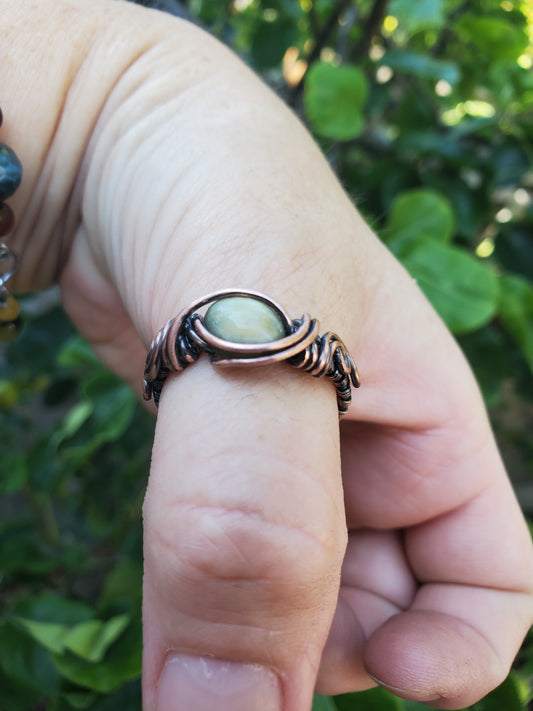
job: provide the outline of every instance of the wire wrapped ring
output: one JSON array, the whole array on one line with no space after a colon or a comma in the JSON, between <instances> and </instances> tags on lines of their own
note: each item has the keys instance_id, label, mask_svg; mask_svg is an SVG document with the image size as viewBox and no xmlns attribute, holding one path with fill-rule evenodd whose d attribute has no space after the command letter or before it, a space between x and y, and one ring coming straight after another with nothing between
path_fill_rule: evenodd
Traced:
<instances>
[{"instance_id":1,"label":"wire wrapped ring","mask_svg":"<svg viewBox=\"0 0 533 711\"><path fill-rule=\"evenodd\" d=\"M211 362L219 366L247 367L285 361L294 367L302 369L315 377L324 376L332 380L337 390L337 404L340 418L347 410L351 401L351 386L360 387L360 380L356 366L342 341L335 333L329 332L319 336L319 322L305 313L300 319L291 320L280 305L268 297L255 291L240 289L229 289L212 293L199 299L166 324L157 334L153 340L147 356L144 377L144 399L149 401L152 397L158 406L162 388L169 374L181 372L200 357L201 353L207 353ZM235 299L226 303L226 311L234 309L236 304L235 298L240 300L240 308L259 310L273 327L274 331L260 342L255 342L254 335L262 332L260 328L243 336L240 327L238 313L231 316L231 322L237 321L237 326L228 331L227 322L217 325L216 317L210 318L209 311L226 299ZM196 312L211 303L204 316ZM258 307L257 302L264 305Z\"/></svg>"}]
</instances>

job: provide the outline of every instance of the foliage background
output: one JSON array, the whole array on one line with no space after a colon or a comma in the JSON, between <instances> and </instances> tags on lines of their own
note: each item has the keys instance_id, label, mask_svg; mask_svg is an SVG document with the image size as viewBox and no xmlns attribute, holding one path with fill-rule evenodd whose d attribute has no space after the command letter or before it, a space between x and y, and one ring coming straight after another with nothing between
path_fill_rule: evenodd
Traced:
<instances>
[{"instance_id":1,"label":"foliage background","mask_svg":"<svg viewBox=\"0 0 533 711\"><path fill-rule=\"evenodd\" d=\"M308 124L349 193L385 242L411 272L459 340L480 382L503 454L525 511L533 514L533 380L533 72L533 6L525 0L193 0L182 6L174 0L145 0L150 5L199 22L242 55ZM27 329L0 357L0 711L136 710L140 708L140 661L141 509L153 424L127 389L98 363L87 346L73 331L52 293L24 301ZM474 707L478 711L527 709L532 697L533 639L527 640L506 683ZM316 696L314 711L414 711L425 706L400 700L379 689L335 698Z\"/></svg>"}]
</instances>

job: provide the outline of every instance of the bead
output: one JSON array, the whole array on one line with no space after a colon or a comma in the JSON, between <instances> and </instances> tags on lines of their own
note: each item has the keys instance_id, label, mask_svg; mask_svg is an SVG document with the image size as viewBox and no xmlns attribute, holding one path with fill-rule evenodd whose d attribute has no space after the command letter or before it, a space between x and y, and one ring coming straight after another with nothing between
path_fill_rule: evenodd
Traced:
<instances>
[{"instance_id":1,"label":"bead","mask_svg":"<svg viewBox=\"0 0 533 711\"><path fill-rule=\"evenodd\" d=\"M8 293L0 303L0 323L6 323L15 321L18 317L20 312L20 304L12 295Z\"/></svg>"},{"instance_id":2,"label":"bead","mask_svg":"<svg viewBox=\"0 0 533 711\"><path fill-rule=\"evenodd\" d=\"M2 202L13 194L17 189L20 184L22 177L22 167L20 161L12 150L4 144L0 143L0 202Z\"/></svg>"},{"instance_id":3,"label":"bead","mask_svg":"<svg viewBox=\"0 0 533 711\"><path fill-rule=\"evenodd\" d=\"M264 343L278 340L287 335L286 329L280 316L267 304L255 298L238 296L220 299L211 305L205 314L204 323L208 330L214 335L225 340L237 343Z\"/></svg>"},{"instance_id":4,"label":"bead","mask_svg":"<svg viewBox=\"0 0 533 711\"><path fill-rule=\"evenodd\" d=\"M12 231L14 226L15 220L13 212L9 206L5 203L0 203L0 237L8 234Z\"/></svg>"},{"instance_id":5,"label":"bead","mask_svg":"<svg viewBox=\"0 0 533 711\"><path fill-rule=\"evenodd\" d=\"M22 322L20 318L14 320L16 321L5 323L0 323L0 343L8 343L12 342L16 338L22 327Z\"/></svg>"}]
</instances>

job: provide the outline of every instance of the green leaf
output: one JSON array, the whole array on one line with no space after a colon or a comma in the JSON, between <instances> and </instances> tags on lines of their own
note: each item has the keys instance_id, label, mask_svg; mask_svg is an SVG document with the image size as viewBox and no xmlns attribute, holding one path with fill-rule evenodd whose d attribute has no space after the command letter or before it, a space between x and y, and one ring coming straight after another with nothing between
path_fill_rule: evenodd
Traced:
<instances>
[{"instance_id":1,"label":"green leaf","mask_svg":"<svg viewBox=\"0 0 533 711\"><path fill-rule=\"evenodd\" d=\"M503 324L519 346L532 371L533 369L533 285L528 281L518 276L512 275L502 277L500 294L499 315Z\"/></svg>"},{"instance_id":2,"label":"green leaf","mask_svg":"<svg viewBox=\"0 0 533 711\"><path fill-rule=\"evenodd\" d=\"M315 694L313 700L312 711L337 711L337 708L332 697Z\"/></svg>"},{"instance_id":3,"label":"green leaf","mask_svg":"<svg viewBox=\"0 0 533 711\"><path fill-rule=\"evenodd\" d=\"M53 661L58 671L68 680L85 688L102 693L109 693L117 689L125 682L138 678L140 674L141 666L142 635L140 620L136 619L132 621L126 630L111 647L103 660L97 663L90 663L73 655L53 655Z\"/></svg>"},{"instance_id":4,"label":"green leaf","mask_svg":"<svg viewBox=\"0 0 533 711\"><path fill-rule=\"evenodd\" d=\"M66 417L62 427L54 436L54 445L61 445L64 456L72 460L74 467L77 462L84 462L95 451L103 445L116 440L123 435L130 423L137 406L137 400L131 390L110 373L103 369L83 383L84 399Z\"/></svg>"},{"instance_id":5,"label":"green leaf","mask_svg":"<svg viewBox=\"0 0 533 711\"><path fill-rule=\"evenodd\" d=\"M523 711L526 707L520 697L519 686L514 674L511 673L504 682L475 706L479 706L480 711Z\"/></svg>"},{"instance_id":6,"label":"green leaf","mask_svg":"<svg viewBox=\"0 0 533 711\"><path fill-rule=\"evenodd\" d=\"M18 682L4 674L3 670L0 667L0 673L1 707L2 711L26 711L30 709L38 708L40 699L42 699L41 693L28 687L26 684Z\"/></svg>"},{"instance_id":7,"label":"green leaf","mask_svg":"<svg viewBox=\"0 0 533 711\"><path fill-rule=\"evenodd\" d=\"M93 404L86 401L80 402L69 412L65 418L59 435L55 441L58 445L62 440L73 436L83 425L91 415L93 408Z\"/></svg>"},{"instance_id":8,"label":"green leaf","mask_svg":"<svg viewBox=\"0 0 533 711\"><path fill-rule=\"evenodd\" d=\"M461 249L445 244L434 239L425 239L412 249L401 261L417 282L445 323L455 333L465 333L479 328L487 323L496 313L498 308L499 288L498 279L492 268Z\"/></svg>"},{"instance_id":9,"label":"green leaf","mask_svg":"<svg viewBox=\"0 0 533 711\"><path fill-rule=\"evenodd\" d=\"M385 240L393 252L400 257L405 256L410 249L421 241L430 238L444 242L450 241L455 229L455 219L453 209L449 201L440 193L433 190L423 188L406 191L398 195L393 202L385 234Z\"/></svg>"},{"instance_id":10,"label":"green leaf","mask_svg":"<svg viewBox=\"0 0 533 711\"><path fill-rule=\"evenodd\" d=\"M129 617L125 615L119 615L105 622L95 620L80 624L69 631L65 637L64 644L66 649L71 651L78 656L91 662L98 662L102 660L106 652L113 642L120 636L127 626L129 622Z\"/></svg>"},{"instance_id":11,"label":"green leaf","mask_svg":"<svg viewBox=\"0 0 533 711\"><path fill-rule=\"evenodd\" d=\"M45 593L28 599L19 600L13 608L12 613L17 616L32 620L71 626L84 622L94 618L94 612L92 608L85 603L53 593Z\"/></svg>"},{"instance_id":12,"label":"green leaf","mask_svg":"<svg viewBox=\"0 0 533 711\"><path fill-rule=\"evenodd\" d=\"M334 66L325 62L318 62L311 66L306 76L304 102L307 116L313 128L319 135L336 140L349 140L358 136L363 130L365 121L363 111L368 89L366 77L358 67L346 65L342 66Z\"/></svg>"},{"instance_id":13,"label":"green leaf","mask_svg":"<svg viewBox=\"0 0 533 711\"><path fill-rule=\"evenodd\" d=\"M0 493L5 494L13 493L19 491L27 483L28 475L27 457L25 453L14 451L2 452L2 474L0 478Z\"/></svg>"},{"instance_id":14,"label":"green leaf","mask_svg":"<svg viewBox=\"0 0 533 711\"><path fill-rule=\"evenodd\" d=\"M54 306L51 310L31 320L9 347L8 352L8 361L14 363L20 371L26 369L34 375L40 373L50 374L54 367L58 350L66 340L72 336L73 326L59 306Z\"/></svg>"},{"instance_id":15,"label":"green leaf","mask_svg":"<svg viewBox=\"0 0 533 711\"><path fill-rule=\"evenodd\" d=\"M142 567L139 561L133 560L129 558L125 558L119 561L107 577L100 597L99 604L99 609L125 609L134 615L140 607L142 591Z\"/></svg>"},{"instance_id":16,"label":"green leaf","mask_svg":"<svg viewBox=\"0 0 533 711\"><path fill-rule=\"evenodd\" d=\"M486 404L490 406L496 404L511 367L510 360L509 339L502 329L492 324L488 324L487 326L474 332L462 336L459 342L462 349L470 363L483 394Z\"/></svg>"},{"instance_id":17,"label":"green leaf","mask_svg":"<svg viewBox=\"0 0 533 711\"><path fill-rule=\"evenodd\" d=\"M15 691L17 688L26 689L41 698L48 694L52 694L58 687L59 677L52 664L49 656L45 649L37 644L20 630L6 622L0 620L0 674L10 679ZM2 693L4 687L0 687L0 701L4 701Z\"/></svg>"},{"instance_id":18,"label":"green leaf","mask_svg":"<svg viewBox=\"0 0 533 711\"><path fill-rule=\"evenodd\" d=\"M64 640L66 629L64 625L57 624L24 619L15 617L12 622L28 633L34 640L47 649L52 652L61 653L64 651Z\"/></svg>"},{"instance_id":19,"label":"green leaf","mask_svg":"<svg viewBox=\"0 0 533 711\"><path fill-rule=\"evenodd\" d=\"M82 710L87 709L92 707L97 698L95 694L91 692L72 692L70 693L64 693L63 696L72 708L78 710Z\"/></svg>"},{"instance_id":20,"label":"green leaf","mask_svg":"<svg viewBox=\"0 0 533 711\"><path fill-rule=\"evenodd\" d=\"M453 61L437 59L425 54L406 50L392 49L383 56L380 61L380 65L388 66L395 71L430 80L437 81L443 79L453 86L461 80L461 71L457 63Z\"/></svg>"},{"instance_id":21,"label":"green leaf","mask_svg":"<svg viewBox=\"0 0 533 711\"><path fill-rule=\"evenodd\" d=\"M33 527L29 525L20 524L11 526L0 524L0 568L2 576L25 577L37 577L51 573L57 563L48 556L43 540L38 538Z\"/></svg>"},{"instance_id":22,"label":"green leaf","mask_svg":"<svg viewBox=\"0 0 533 711\"><path fill-rule=\"evenodd\" d=\"M89 368L101 367L101 364L91 347L81 336L77 335L68 340L59 353L58 358L58 364L63 367L80 368L84 369Z\"/></svg>"},{"instance_id":23,"label":"green leaf","mask_svg":"<svg viewBox=\"0 0 533 711\"><path fill-rule=\"evenodd\" d=\"M108 648L120 635L128 625L129 619L126 615L119 615L105 622L92 620L70 627L63 625L20 618L14 618L13 622L29 633L34 639L51 652L60 655L68 651L89 662L98 662L102 660Z\"/></svg>"},{"instance_id":24,"label":"green leaf","mask_svg":"<svg viewBox=\"0 0 533 711\"><path fill-rule=\"evenodd\" d=\"M91 706L91 711L117 711L118 708L122 711L138 711L142 708L140 681L137 680L123 684L116 692L99 697L98 701Z\"/></svg>"},{"instance_id":25,"label":"green leaf","mask_svg":"<svg viewBox=\"0 0 533 711\"><path fill-rule=\"evenodd\" d=\"M402 711L404 702L381 687L377 687L368 691L346 694L335 697L335 705L339 711Z\"/></svg>"},{"instance_id":26,"label":"green leaf","mask_svg":"<svg viewBox=\"0 0 533 711\"><path fill-rule=\"evenodd\" d=\"M480 51L493 62L497 60L516 60L525 50L528 45L528 38L524 30L524 26L516 26L505 20L501 15L497 17L481 16L473 13L463 15L457 23L455 28L466 45L471 42L477 45ZM522 17L525 25L525 16Z\"/></svg>"},{"instance_id":27,"label":"green leaf","mask_svg":"<svg viewBox=\"0 0 533 711\"><path fill-rule=\"evenodd\" d=\"M279 21L271 22L261 22L256 28L252 37L251 50L251 59L253 66L257 69L262 70L279 65L288 47L292 45L296 40L298 36L298 27L296 23L288 18L284 18Z\"/></svg>"},{"instance_id":28,"label":"green leaf","mask_svg":"<svg viewBox=\"0 0 533 711\"><path fill-rule=\"evenodd\" d=\"M392 0L390 7L390 14L397 18L403 29L412 34L422 30L441 28L445 24L444 0Z\"/></svg>"},{"instance_id":29,"label":"green leaf","mask_svg":"<svg viewBox=\"0 0 533 711\"><path fill-rule=\"evenodd\" d=\"M493 255L504 268L507 271L516 273L533 281L533 222L526 221L522 223L511 222L501 226L499 234L495 242L495 251Z\"/></svg>"}]
</instances>

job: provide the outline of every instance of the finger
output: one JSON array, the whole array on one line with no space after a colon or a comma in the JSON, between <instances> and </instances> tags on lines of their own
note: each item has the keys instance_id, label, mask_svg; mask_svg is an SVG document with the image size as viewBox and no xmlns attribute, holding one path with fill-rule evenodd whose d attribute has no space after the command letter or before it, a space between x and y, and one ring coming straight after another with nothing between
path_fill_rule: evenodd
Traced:
<instances>
[{"instance_id":1,"label":"finger","mask_svg":"<svg viewBox=\"0 0 533 711\"><path fill-rule=\"evenodd\" d=\"M403 546L402 535L397 532L373 531L367 529L350 532L342 572L339 600L328 638L323 653L317 683L317 692L325 694L336 694L369 688L376 684L368 675L363 662L364 649L367 640L386 620L411 606L418 585L408 565Z\"/></svg>"},{"instance_id":2,"label":"finger","mask_svg":"<svg viewBox=\"0 0 533 711\"><path fill-rule=\"evenodd\" d=\"M339 693L370 687L368 674L401 696L429 703L438 702L444 708L462 708L489 692L505 677L532 619L533 570L530 538L509 485L490 487L468 504L439 518L408 530L401 539L387 532L357 531L351 533L343 568L340 600L325 650L318 680L318 689L324 693ZM424 582L417 594L418 581Z\"/></svg>"},{"instance_id":3,"label":"finger","mask_svg":"<svg viewBox=\"0 0 533 711\"><path fill-rule=\"evenodd\" d=\"M244 375L218 372L201 361L165 385L159 413L150 481L145 504L145 703L148 710L168 711L179 707L177 699L192 698L190 708L250 709L255 708L297 711L310 705L312 688L335 605L345 537L335 404L329 383L309 382L306 374L287 372L281 367ZM211 688L207 679L220 680L220 663L227 671L223 687ZM264 693L260 705L256 703L258 693Z\"/></svg>"},{"instance_id":4,"label":"finger","mask_svg":"<svg viewBox=\"0 0 533 711\"><path fill-rule=\"evenodd\" d=\"M533 571L530 536L509 483L504 478L493 479L486 489L472 500L448 513L407 530L404 535L406 559L417 580L423 583L408 611L389 620L370 637L364 655L366 668L371 675L406 698L435 703L443 708L463 708L487 693L503 680L533 619ZM495 454L491 459L493 467L499 464Z\"/></svg>"},{"instance_id":5,"label":"finger","mask_svg":"<svg viewBox=\"0 0 533 711\"><path fill-rule=\"evenodd\" d=\"M531 563L531 537L509 482L504 478L488 485L482 493L467 503L448 513L413 528L405 532L405 549L411 568L420 582L476 585L510 591L527 592L533 588L533 567Z\"/></svg>"},{"instance_id":6,"label":"finger","mask_svg":"<svg viewBox=\"0 0 533 711\"><path fill-rule=\"evenodd\" d=\"M371 307L372 319L366 318L362 330L363 344L369 344L375 357L364 364L366 348L361 347L361 367L368 377L346 423L342 423L343 471L348 527L408 528L405 533L405 560L416 580L424 583L408 611L393 615L369 632L364 650L364 667L371 675L406 697L424 701L433 699L444 707L456 708L471 704L502 681L532 620L533 557L530 537L506 476L474 380L461 354L434 314L425 313L416 287L396 270L390 272L393 290L405 296L393 304L379 289ZM386 332L386 353L375 337L377 325L388 304L390 327ZM362 620L364 604L356 599L344 618ZM352 673L361 680L359 660ZM409 301L414 307L407 312L402 306ZM375 406L384 403L381 413Z\"/></svg>"},{"instance_id":7,"label":"finger","mask_svg":"<svg viewBox=\"0 0 533 711\"><path fill-rule=\"evenodd\" d=\"M15 148L24 168L23 181L12 202L18 218L15 232L10 238L10 244L20 257L17 273L11 283L17 292L46 288L57 280L66 262L75 232L82 221L81 208L87 166L82 166L89 142L102 109L113 90L136 59L168 35L167 21L162 13L150 12L131 3L116 3L105 0L56 0L52 3L36 3L31 0L1 1L0 20L2 39L0 57L3 69L2 104L5 119L2 131L6 141Z\"/></svg>"},{"instance_id":8,"label":"finger","mask_svg":"<svg viewBox=\"0 0 533 711\"><path fill-rule=\"evenodd\" d=\"M531 619L531 599L529 594L516 594L478 588L430 585L423 587L411 610L391 618L370 639L365 650L365 667L379 683L400 696L447 709L463 709L488 693L505 679Z\"/></svg>"},{"instance_id":9,"label":"finger","mask_svg":"<svg viewBox=\"0 0 533 711\"><path fill-rule=\"evenodd\" d=\"M60 282L65 310L78 326L80 332L91 344L96 355L114 372L127 382L133 391L140 397L142 392L142 375L146 358L146 350L117 291L98 269L88 244L84 228L80 227L71 248L69 261L61 276Z\"/></svg>"},{"instance_id":10,"label":"finger","mask_svg":"<svg viewBox=\"0 0 533 711\"><path fill-rule=\"evenodd\" d=\"M404 528L438 516L467 502L478 494L496 477L504 477L499 457L487 427L482 433L468 434L468 428L454 419L450 424L422 429L380 426L373 423L341 422L342 461L348 528L367 527L385 529Z\"/></svg>"}]
</instances>

